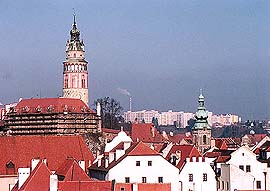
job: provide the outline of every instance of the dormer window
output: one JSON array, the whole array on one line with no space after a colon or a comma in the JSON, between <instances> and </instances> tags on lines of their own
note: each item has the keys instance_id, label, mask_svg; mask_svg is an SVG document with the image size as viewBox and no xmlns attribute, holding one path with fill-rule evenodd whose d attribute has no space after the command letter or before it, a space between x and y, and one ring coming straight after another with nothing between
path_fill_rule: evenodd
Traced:
<instances>
[{"instance_id":1,"label":"dormer window","mask_svg":"<svg viewBox=\"0 0 270 191\"><path fill-rule=\"evenodd\" d=\"M50 106L48 106L47 110L49 111L47 112L52 112L53 110L53 106L51 104Z\"/></svg>"},{"instance_id":2,"label":"dormer window","mask_svg":"<svg viewBox=\"0 0 270 191\"><path fill-rule=\"evenodd\" d=\"M6 174L9 175L14 175L15 173L15 164L11 161L9 161L6 165Z\"/></svg>"},{"instance_id":3,"label":"dormer window","mask_svg":"<svg viewBox=\"0 0 270 191\"><path fill-rule=\"evenodd\" d=\"M81 110L82 112L86 112L86 107L84 105Z\"/></svg>"},{"instance_id":4,"label":"dormer window","mask_svg":"<svg viewBox=\"0 0 270 191\"><path fill-rule=\"evenodd\" d=\"M23 109L23 112L27 112L26 113L30 111L30 108L27 106L26 105Z\"/></svg>"},{"instance_id":5,"label":"dormer window","mask_svg":"<svg viewBox=\"0 0 270 191\"><path fill-rule=\"evenodd\" d=\"M41 107L38 105L36 109L37 112L41 112Z\"/></svg>"}]
</instances>

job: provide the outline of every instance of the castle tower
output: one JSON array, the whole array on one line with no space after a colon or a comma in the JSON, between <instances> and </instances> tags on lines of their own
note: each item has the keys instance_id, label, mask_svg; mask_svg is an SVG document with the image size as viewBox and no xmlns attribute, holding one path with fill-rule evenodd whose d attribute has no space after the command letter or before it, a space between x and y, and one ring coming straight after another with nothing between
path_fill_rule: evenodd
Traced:
<instances>
[{"instance_id":1,"label":"castle tower","mask_svg":"<svg viewBox=\"0 0 270 191\"><path fill-rule=\"evenodd\" d=\"M195 121L196 119L194 126L192 127L193 141L194 145L198 148L199 151L204 152L205 150L210 148L211 144L211 128L207 120L208 116L208 112L206 111L204 97L201 90L198 100L199 105L198 108L198 109L195 115Z\"/></svg>"},{"instance_id":2,"label":"castle tower","mask_svg":"<svg viewBox=\"0 0 270 191\"><path fill-rule=\"evenodd\" d=\"M83 40L80 40L80 32L77 28L76 19L74 14L74 20L72 28L70 32L70 38L67 42L66 47L66 60L63 64L63 97L68 98L77 98L82 100L83 101L88 105L88 72L87 67L88 63L85 59L84 55L85 53Z\"/></svg>"}]
</instances>

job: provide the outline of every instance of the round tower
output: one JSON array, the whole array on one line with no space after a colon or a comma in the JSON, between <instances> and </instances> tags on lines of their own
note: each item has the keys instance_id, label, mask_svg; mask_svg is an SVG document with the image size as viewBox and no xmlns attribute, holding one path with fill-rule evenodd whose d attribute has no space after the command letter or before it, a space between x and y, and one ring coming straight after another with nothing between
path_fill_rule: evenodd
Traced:
<instances>
[{"instance_id":1,"label":"round tower","mask_svg":"<svg viewBox=\"0 0 270 191\"><path fill-rule=\"evenodd\" d=\"M84 45L83 40L80 40L80 32L77 28L76 18L74 14L74 19L72 28L70 32L70 38L71 39L67 40L66 47L66 59L63 63L63 97L68 98L76 98L80 99L86 103L88 106L88 63L85 59L84 55L85 55Z\"/></svg>"}]
</instances>

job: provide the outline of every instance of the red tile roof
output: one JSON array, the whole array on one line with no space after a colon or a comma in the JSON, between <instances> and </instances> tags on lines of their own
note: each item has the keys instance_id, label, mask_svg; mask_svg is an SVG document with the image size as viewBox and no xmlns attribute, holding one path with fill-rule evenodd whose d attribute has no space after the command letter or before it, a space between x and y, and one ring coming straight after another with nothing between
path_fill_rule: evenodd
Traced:
<instances>
[{"instance_id":1,"label":"red tile roof","mask_svg":"<svg viewBox=\"0 0 270 191\"><path fill-rule=\"evenodd\" d=\"M136 146L129 150L130 151L125 154L128 156L149 156L156 155L160 156L160 154L152 149L148 146L142 142L138 142L136 145Z\"/></svg>"},{"instance_id":2,"label":"red tile roof","mask_svg":"<svg viewBox=\"0 0 270 191\"><path fill-rule=\"evenodd\" d=\"M92 152L88 148L81 136L1 136L0 139L1 150L0 155L0 174L5 176L6 172L6 164L10 161L15 164L16 172L19 167L30 167L30 163L33 158L47 159L49 169L56 170L63 161L65 159L68 157L73 157L77 160L84 160L86 168L89 166L89 161L93 162L94 158Z\"/></svg>"},{"instance_id":3,"label":"red tile roof","mask_svg":"<svg viewBox=\"0 0 270 191\"><path fill-rule=\"evenodd\" d=\"M34 98L30 99L24 99L19 102L15 108L16 108L17 113L37 113L37 108L40 108L40 113L58 113L66 111L68 112L75 113L80 113L87 112L94 113L94 111L90 109L89 108L82 100L73 98Z\"/></svg>"},{"instance_id":4,"label":"red tile roof","mask_svg":"<svg viewBox=\"0 0 270 191\"><path fill-rule=\"evenodd\" d=\"M110 170L112 168L122 161L122 160L128 156L159 156L161 155L157 152L153 150L148 146L145 143L141 142L137 142L135 143L134 143L126 150L124 155L122 156L116 161L111 162L107 168L104 167L105 163L103 158L102 162L101 160L102 164L99 168L97 165L98 165L98 162L94 163L93 165L88 168L91 169L106 171Z\"/></svg>"},{"instance_id":5,"label":"red tile roof","mask_svg":"<svg viewBox=\"0 0 270 191\"><path fill-rule=\"evenodd\" d=\"M75 191L79 190L86 191L111 191L112 189L112 182L110 181L62 181L58 182L58 191Z\"/></svg>"},{"instance_id":6,"label":"red tile roof","mask_svg":"<svg viewBox=\"0 0 270 191\"><path fill-rule=\"evenodd\" d=\"M175 134L172 136L168 135L168 137L170 141L171 142L179 144L183 139L188 140L192 140L192 135L189 135L185 133L183 134Z\"/></svg>"},{"instance_id":7,"label":"red tile roof","mask_svg":"<svg viewBox=\"0 0 270 191\"><path fill-rule=\"evenodd\" d=\"M135 124L136 123L132 124L131 137L133 141L142 141L148 143L163 142L167 141L157 130L152 123L145 123Z\"/></svg>"},{"instance_id":8,"label":"red tile roof","mask_svg":"<svg viewBox=\"0 0 270 191\"><path fill-rule=\"evenodd\" d=\"M186 158L198 157L201 156L199 152L196 148L195 146L191 145L173 145L171 149L165 158L166 160L170 161L171 155L177 153L175 152L179 152L180 154L180 160L176 166L177 168L181 169L183 166L185 162Z\"/></svg>"},{"instance_id":9,"label":"red tile roof","mask_svg":"<svg viewBox=\"0 0 270 191\"><path fill-rule=\"evenodd\" d=\"M138 191L171 191L171 184L169 183L138 183ZM115 184L115 188L114 190L118 191L122 188L126 189L124 190L127 191L132 191L132 183L117 183Z\"/></svg>"},{"instance_id":10,"label":"red tile roof","mask_svg":"<svg viewBox=\"0 0 270 191\"><path fill-rule=\"evenodd\" d=\"M39 162L35 169L32 171L27 179L19 189L18 188L18 183L16 184L12 190L13 191L48 191L50 187L50 178L51 172L43 161Z\"/></svg>"},{"instance_id":11,"label":"red tile roof","mask_svg":"<svg viewBox=\"0 0 270 191\"><path fill-rule=\"evenodd\" d=\"M75 159L73 158L69 158L65 160L60 167L56 170L55 174L64 178L63 180L68 181L89 181L90 179L90 178L85 172L79 165Z\"/></svg>"}]
</instances>

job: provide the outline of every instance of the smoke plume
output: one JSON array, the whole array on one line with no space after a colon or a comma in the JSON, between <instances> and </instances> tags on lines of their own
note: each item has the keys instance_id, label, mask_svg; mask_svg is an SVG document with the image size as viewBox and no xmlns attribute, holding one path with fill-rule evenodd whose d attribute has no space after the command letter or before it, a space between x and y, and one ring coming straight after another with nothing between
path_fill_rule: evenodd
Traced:
<instances>
[{"instance_id":1,"label":"smoke plume","mask_svg":"<svg viewBox=\"0 0 270 191\"><path fill-rule=\"evenodd\" d=\"M120 93L124 95L131 96L131 94L127 89L123 89L119 87L119 88L116 89L120 92Z\"/></svg>"}]
</instances>

